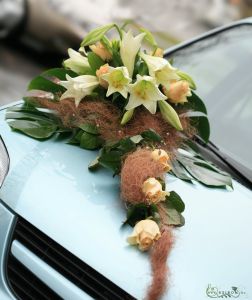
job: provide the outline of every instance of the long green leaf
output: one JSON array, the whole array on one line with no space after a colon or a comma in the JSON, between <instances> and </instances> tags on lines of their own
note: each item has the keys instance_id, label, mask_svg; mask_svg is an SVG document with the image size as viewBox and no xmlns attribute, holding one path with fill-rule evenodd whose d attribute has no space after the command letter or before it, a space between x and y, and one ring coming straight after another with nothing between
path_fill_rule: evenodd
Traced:
<instances>
[{"instance_id":1,"label":"long green leaf","mask_svg":"<svg viewBox=\"0 0 252 300\"><path fill-rule=\"evenodd\" d=\"M180 153L177 157L178 160L191 175L198 181L210 187L226 187L228 186L232 188L232 181L231 177L227 174L225 174L217 169L213 169L212 164L206 162L206 160L203 164L202 160L192 156L186 156Z\"/></svg>"}]
</instances>

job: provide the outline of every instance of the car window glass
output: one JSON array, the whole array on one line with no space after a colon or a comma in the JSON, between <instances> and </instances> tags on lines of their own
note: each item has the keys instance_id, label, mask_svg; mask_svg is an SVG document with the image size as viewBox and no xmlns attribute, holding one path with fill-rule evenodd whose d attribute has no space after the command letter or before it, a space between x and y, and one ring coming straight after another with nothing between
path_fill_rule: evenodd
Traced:
<instances>
[{"instance_id":1,"label":"car window glass","mask_svg":"<svg viewBox=\"0 0 252 300\"><path fill-rule=\"evenodd\" d=\"M227 154L241 164L252 170L252 25L241 25L224 31L188 46L170 55L174 60L174 66L180 68L184 71L189 73L194 79L198 87L197 92L206 104L208 111L211 127L211 141L219 147L221 151Z\"/></svg>"}]
</instances>

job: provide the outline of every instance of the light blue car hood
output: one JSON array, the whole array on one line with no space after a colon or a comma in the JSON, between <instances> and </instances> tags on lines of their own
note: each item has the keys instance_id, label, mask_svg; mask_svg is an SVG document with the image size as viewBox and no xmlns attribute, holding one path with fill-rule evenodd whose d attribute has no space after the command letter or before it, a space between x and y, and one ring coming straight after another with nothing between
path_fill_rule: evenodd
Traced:
<instances>
[{"instance_id":1,"label":"light blue car hood","mask_svg":"<svg viewBox=\"0 0 252 300\"><path fill-rule=\"evenodd\" d=\"M148 254L127 245L126 238L132 231L131 227L121 228L125 215L124 205L120 200L118 179L112 177L111 173L103 169L95 173L89 172L87 168L90 161L95 158L97 152L87 151L67 144L63 141L55 139L39 142L16 132L12 132L4 120L5 111L3 109L0 113L0 132L9 152L10 158L10 170L0 193L0 198L17 213L74 254L138 299L143 299L151 279L151 272ZM170 269L170 289L163 298L169 300L192 300L211 299L206 289L209 285L225 292L231 291L234 286L240 291L239 299L252 299L252 196L251 191L234 181L234 192L217 189L209 189L198 184L194 186L170 176L166 178L168 190L176 190L182 197L186 205L184 214L186 222L185 226L175 230L176 242L168 261Z\"/></svg>"}]
</instances>

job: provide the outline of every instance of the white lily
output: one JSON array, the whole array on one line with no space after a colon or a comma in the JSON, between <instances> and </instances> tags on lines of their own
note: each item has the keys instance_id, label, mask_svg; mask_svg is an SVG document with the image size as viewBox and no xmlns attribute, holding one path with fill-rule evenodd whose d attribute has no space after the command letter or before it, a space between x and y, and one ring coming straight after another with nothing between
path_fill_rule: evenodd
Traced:
<instances>
[{"instance_id":1,"label":"white lily","mask_svg":"<svg viewBox=\"0 0 252 300\"><path fill-rule=\"evenodd\" d=\"M177 69L171 66L169 62L165 59L159 57L148 55L144 53L140 53L141 58L145 61L148 67L150 76L154 77L158 85L161 84L167 88L169 87L170 82L175 80L179 80L180 78L177 74Z\"/></svg>"},{"instance_id":2,"label":"white lily","mask_svg":"<svg viewBox=\"0 0 252 300\"><path fill-rule=\"evenodd\" d=\"M108 67L108 72L100 77L102 78L102 79L108 82L108 88L106 96L108 96L107 97L116 92L118 92L125 98L127 98L128 92L128 85L131 81L131 78L129 77L129 73L126 67L118 67L116 68L112 67Z\"/></svg>"},{"instance_id":3,"label":"white lily","mask_svg":"<svg viewBox=\"0 0 252 300\"><path fill-rule=\"evenodd\" d=\"M81 101L85 96L90 95L95 88L99 85L99 81L98 81L96 76L88 75L82 75L77 77L71 78L67 73L66 77L67 81L62 81L59 83L67 89L62 95L60 99L61 100L67 98L74 98L76 106L78 106Z\"/></svg>"},{"instance_id":4,"label":"white lily","mask_svg":"<svg viewBox=\"0 0 252 300\"><path fill-rule=\"evenodd\" d=\"M87 57L85 57L78 52L70 48L68 50L69 57L68 59L64 61L64 66L70 69L78 74L83 74L87 70L90 68Z\"/></svg>"},{"instance_id":5,"label":"white lily","mask_svg":"<svg viewBox=\"0 0 252 300\"><path fill-rule=\"evenodd\" d=\"M120 47L120 53L122 61L125 67L127 67L129 74L130 77L132 77L134 69L135 59L138 52L141 46L141 43L146 33L142 33L134 37L130 29L127 33L123 31L123 36Z\"/></svg>"},{"instance_id":6,"label":"white lily","mask_svg":"<svg viewBox=\"0 0 252 300\"><path fill-rule=\"evenodd\" d=\"M137 77L137 81L133 84L129 84L129 86L130 96L129 101L125 109L128 110L134 109L136 107L142 105L146 107L150 112L150 113L155 114L157 105L157 101L167 99L167 97L163 94L162 94L155 82L154 78L153 78L149 76L142 76L138 74Z\"/></svg>"}]
</instances>

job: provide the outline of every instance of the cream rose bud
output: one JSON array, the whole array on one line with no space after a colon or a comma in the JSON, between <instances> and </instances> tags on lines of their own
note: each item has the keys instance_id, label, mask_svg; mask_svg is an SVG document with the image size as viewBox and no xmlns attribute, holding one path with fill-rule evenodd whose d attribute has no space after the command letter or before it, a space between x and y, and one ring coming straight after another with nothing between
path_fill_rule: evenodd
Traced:
<instances>
[{"instance_id":1,"label":"cream rose bud","mask_svg":"<svg viewBox=\"0 0 252 300\"><path fill-rule=\"evenodd\" d=\"M103 75L108 73L109 71L109 66L110 65L106 64L102 66L96 71L96 76L98 77L99 83L100 85L106 89L108 88L108 82L103 79L102 78Z\"/></svg>"},{"instance_id":2,"label":"cream rose bud","mask_svg":"<svg viewBox=\"0 0 252 300\"><path fill-rule=\"evenodd\" d=\"M161 236L159 228L157 224L157 223L152 220L147 219L141 221L136 224L133 230L133 232L127 239L128 243L131 245L138 245L139 249L142 251L146 251L150 249L154 242L158 240Z\"/></svg>"},{"instance_id":3,"label":"cream rose bud","mask_svg":"<svg viewBox=\"0 0 252 300\"><path fill-rule=\"evenodd\" d=\"M151 203L157 203L161 201L164 201L166 196L170 194L169 193L165 191L162 190L162 186L160 182L155 178L147 178L149 179L145 180L142 186L142 191L144 194L147 200Z\"/></svg>"},{"instance_id":4,"label":"cream rose bud","mask_svg":"<svg viewBox=\"0 0 252 300\"><path fill-rule=\"evenodd\" d=\"M96 45L92 45L88 47L98 56L103 60L106 61L110 61L112 59L112 55L106 48L102 43L98 42Z\"/></svg>"},{"instance_id":5,"label":"cream rose bud","mask_svg":"<svg viewBox=\"0 0 252 300\"><path fill-rule=\"evenodd\" d=\"M167 152L162 149L155 149L151 154L153 160L158 162L163 165L165 173L171 170L171 166L168 163L170 159L168 154L167 153Z\"/></svg>"},{"instance_id":6,"label":"cream rose bud","mask_svg":"<svg viewBox=\"0 0 252 300\"><path fill-rule=\"evenodd\" d=\"M182 80L180 81L172 82L169 86L169 88L168 89L164 87L163 90L164 94L168 97L168 101L174 103L183 103L188 101L187 98L188 97L192 95L191 92L189 85L190 84L186 81Z\"/></svg>"}]
</instances>

